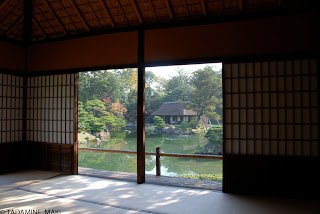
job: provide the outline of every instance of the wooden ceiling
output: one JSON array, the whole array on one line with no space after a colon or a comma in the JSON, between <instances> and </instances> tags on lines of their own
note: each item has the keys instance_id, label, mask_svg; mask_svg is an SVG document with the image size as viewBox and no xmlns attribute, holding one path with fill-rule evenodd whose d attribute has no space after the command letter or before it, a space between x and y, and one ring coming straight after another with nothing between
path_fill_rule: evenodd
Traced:
<instances>
[{"instance_id":1,"label":"wooden ceiling","mask_svg":"<svg viewBox=\"0 0 320 214\"><path fill-rule=\"evenodd\" d=\"M299 2L310 2L307 0L297 0L293 1L277 0L32 0L32 41L47 41L79 34L105 32L135 27L161 24L164 23L177 23L183 21L208 19L209 18L254 13L264 11L275 11L281 8L292 6L292 2L295 2L294 7L299 7ZM0 37L12 40L23 41L24 37L24 10L24 0L0 0Z\"/></svg>"}]
</instances>

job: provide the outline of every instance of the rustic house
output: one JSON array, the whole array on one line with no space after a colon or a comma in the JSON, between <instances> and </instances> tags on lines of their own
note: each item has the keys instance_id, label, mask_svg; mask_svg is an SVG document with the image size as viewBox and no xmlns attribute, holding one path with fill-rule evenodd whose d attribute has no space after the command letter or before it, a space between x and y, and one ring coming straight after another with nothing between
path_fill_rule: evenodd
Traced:
<instances>
[{"instance_id":1,"label":"rustic house","mask_svg":"<svg viewBox=\"0 0 320 214\"><path fill-rule=\"evenodd\" d=\"M157 110L150 115L155 116L160 116L164 120L166 124L179 124L182 122L190 122L191 118L196 116L198 114L195 111L186 109L183 105L182 103L189 103L189 101L183 101L181 102L164 102L162 106ZM203 115L202 119L204 124L209 124L209 118Z\"/></svg>"}]
</instances>

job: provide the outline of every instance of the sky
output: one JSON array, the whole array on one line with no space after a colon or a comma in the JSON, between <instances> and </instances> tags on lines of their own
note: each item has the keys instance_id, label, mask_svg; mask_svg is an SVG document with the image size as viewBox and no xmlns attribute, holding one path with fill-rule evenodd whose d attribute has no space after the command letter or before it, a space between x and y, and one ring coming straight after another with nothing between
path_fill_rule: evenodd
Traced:
<instances>
[{"instance_id":1,"label":"sky","mask_svg":"<svg viewBox=\"0 0 320 214\"><path fill-rule=\"evenodd\" d=\"M179 69L183 69L183 71L190 73L196 70L201 69L202 69L207 66L211 66L215 69L212 70L220 70L222 67L222 63L209 63L207 64L195 64L187 65L169 66L150 67L147 67L146 69L147 71L151 71L157 76L164 77L162 78L169 79L177 74L177 72Z\"/></svg>"}]
</instances>

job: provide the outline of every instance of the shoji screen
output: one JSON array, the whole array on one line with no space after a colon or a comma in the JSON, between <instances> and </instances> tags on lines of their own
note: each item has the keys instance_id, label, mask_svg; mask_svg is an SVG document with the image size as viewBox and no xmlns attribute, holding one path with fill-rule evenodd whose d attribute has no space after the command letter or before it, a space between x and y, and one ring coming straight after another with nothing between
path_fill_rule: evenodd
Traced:
<instances>
[{"instance_id":1,"label":"shoji screen","mask_svg":"<svg viewBox=\"0 0 320 214\"><path fill-rule=\"evenodd\" d=\"M23 115L22 111L23 107L23 77L16 76L5 74L0 74L0 134L1 132L0 139L0 143L18 142L22 142L22 129L23 119L22 115Z\"/></svg>"},{"instance_id":2,"label":"shoji screen","mask_svg":"<svg viewBox=\"0 0 320 214\"><path fill-rule=\"evenodd\" d=\"M232 64L224 64L224 88L225 150L225 154L256 155L289 156L319 156L319 119L318 86L317 61L313 60L298 60L294 61L278 61Z\"/></svg>"},{"instance_id":3,"label":"shoji screen","mask_svg":"<svg viewBox=\"0 0 320 214\"><path fill-rule=\"evenodd\" d=\"M62 171L68 173L74 170L76 159L77 148L76 137L77 118L76 113L77 108L76 87L77 75L73 74L63 74L61 75L56 75L29 77L27 81L27 129L27 141L35 144L39 149L39 144L43 153L47 154L40 158L42 162L40 167L56 171Z\"/></svg>"},{"instance_id":4,"label":"shoji screen","mask_svg":"<svg viewBox=\"0 0 320 214\"><path fill-rule=\"evenodd\" d=\"M285 61L272 61L245 63L226 63L223 67L224 117L224 192L253 192L257 193L266 192L273 194L278 193L299 194L316 188L316 180L320 178L315 172L319 164L319 107L318 60L289 60ZM303 185L296 185L298 183Z\"/></svg>"},{"instance_id":5,"label":"shoji screen","mask_svg":"<svg viewBox=\"0 0 320 214\"><path fill-rule=\"evenodd\" d=\"M23 77L1 73L0 74L0 173L12 171L18 169L22 167L20 160L21 153L19 152L23 150L21 147L23 135Z\"/></svg>"}]
</instances>

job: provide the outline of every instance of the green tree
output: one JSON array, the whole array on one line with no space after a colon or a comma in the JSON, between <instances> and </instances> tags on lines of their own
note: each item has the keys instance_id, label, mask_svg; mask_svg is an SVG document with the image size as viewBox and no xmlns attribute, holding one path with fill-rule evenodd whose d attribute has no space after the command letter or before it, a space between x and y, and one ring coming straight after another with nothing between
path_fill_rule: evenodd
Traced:
<instances>
[{"instance_id":1,"label":"green tree","mask_svg":"<svg viewBox=\"0 0 320 214\"><path fill-rule=\"evenodd\" d=\"M105 125L99 121L99 119L95 117L94 117L89 120L90 130L93 133L100 133L105 127Z\"/></svg>"},{"instance_id":2,"label":"green tree","mask_svg":"<svg viewBox=\"0 0 320 214\"><path fill-rule=\"evenodd\" d=\"M86 112L83 106L83 103L79 101L78 104L78 131L79 133L83 131L87 131L88 128L90 131L90 128L88 124L86 124L87 119L88 121L89 114L90 113Z\"/></svg>"},{"instance_id":3,"label":"green tree","mask_svg":"<svg viewBox=\"0 0 320 214\"><path fill-rule=\"evenodd\" d=\"M105 112L106 107L104 102L100 100L96 99L94 100L90 100L86 102L85 106L85 110L88 112L92 113L94 117L100 117L101 115L102 114L107 114L106 110ZM101 114L97 114L100 113L101 113Z\"/></svg>"},{"instance_id":4,"label":"green tree","mask_svg":"<svg viewBox=\"0 0 320 214\"><path fill-rule=\"evenodd\" d=\"M213 143L217 143L222 144L223 140L223 130L222 126L214 126L210 128L207 132L205 136L209 141L209 142Z\"/></svg>"},{"instance_id":5,"label":"green tree","mask_svg":"<svg viewBox=\"0 0 320 214\"><path fill-rule=\"evenodd\" d=\"M165 122L161 117L157 116L156 115L153 119L153 124L159 132L165 127Z\"/></svg>"},{"instance_id":6,"label":"green tree","mask_svg":"<svg viewBox=\"0 0 320 214\"><path fill-rule=\"evenodd\" d=\"M101 118L101 122L104 123L105 127L108 128L114 128L118 129L126 126L126 121L113 115L108 115L110 116L104 116Z\"/></svg>"},{"instance_id":7,"label":"green tree","mask_svg":"<svg viewBox=\"0 0 320 214\"><path fill-rule=\"evenodd\" d=\"M197 119L193 125L194 130L195 129L200 120L203 114L215 120L220 120L221 116L216 111L218 106L222 105L222 101L221 97L222 93L222 80L220 77L220 73L212 70L212 67L207 66L204 69L200 69L192 73L191 82L194 88L191 90L190 99L189 98L190 103L185 103L186 108L190 109L197 112Z\"/></svg>"},{"instance_id":8,"label":"green tree","mask_svg":"<svg viewBox=\"0 0 320 214\"><path fill-rule=\"evenodd\" d=\"M185 74L183 70L179 70L177 75L173 77L169 80L168 81L165 87L166 89L165 91L167 95L166 97L166 101L176 101L180 100L184 101L189 100L190 94L191 90L192 92L193 87L191 83L191 80L189 76Z\"/></svg>"}]
</instances>

